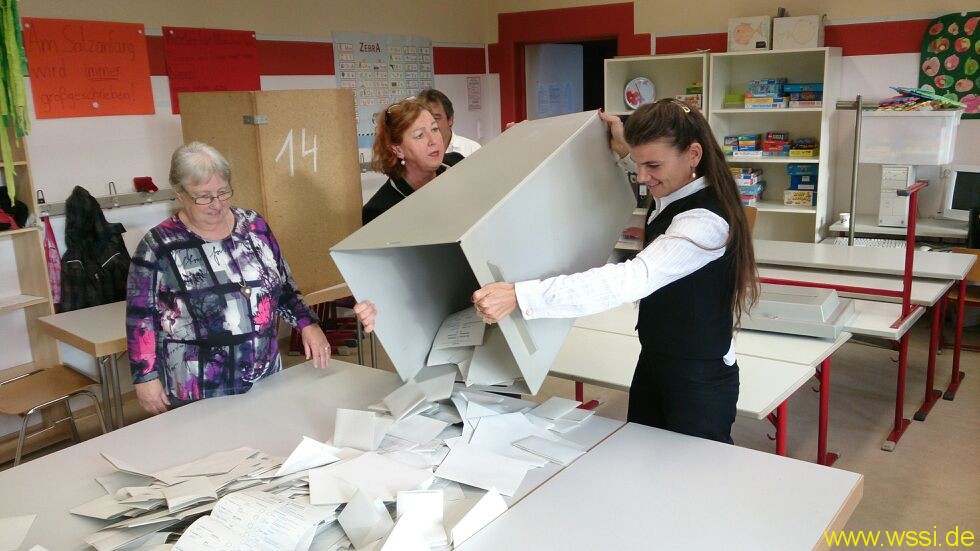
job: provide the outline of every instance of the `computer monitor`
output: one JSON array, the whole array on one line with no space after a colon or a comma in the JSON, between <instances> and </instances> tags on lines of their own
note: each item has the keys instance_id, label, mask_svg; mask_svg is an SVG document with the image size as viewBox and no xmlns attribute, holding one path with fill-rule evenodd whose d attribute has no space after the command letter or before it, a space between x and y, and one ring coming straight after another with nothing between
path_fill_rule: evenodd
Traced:
<instances>
[{"instance_id":1,"label":"computer monitor","mask_svg":"<svg viewBox=\"0 0 980 551\"><path fill-rule=\"evenodd\" d=\"M948 175L945 179L943 205L943 218L953 220L968 221L970 208L980 207L980 165L950 165Z\"/></svg>"}]
</instances>

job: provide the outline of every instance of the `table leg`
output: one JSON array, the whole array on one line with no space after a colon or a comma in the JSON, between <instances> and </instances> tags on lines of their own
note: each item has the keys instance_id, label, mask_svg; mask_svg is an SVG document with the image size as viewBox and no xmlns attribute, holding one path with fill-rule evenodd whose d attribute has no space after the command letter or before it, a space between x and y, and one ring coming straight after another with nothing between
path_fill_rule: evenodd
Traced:
<instances>
[{"instance_id":1,"label":"table leg","mask_svg":"<svg viewBox=\"0 0 980 551\"><path fill-rule=\"evenodd\" d=\"M942 394L940 390L934 388L936 357L942 320L940 316L941 312L941 308L938 302L932 308L932 323L928 356L927 378L926 380L924 401L917 412L915 413L913 418L918 421L925 421L927 416Z\"/></svg>"},{"instance_id":2,"label":"table leg","mask_svg":"<svg viewBox=\"0 0 980 551\"><path fill-rule=\"evenodd\" d=\"M363 329L359 319L356 326L357 350L357 357L359 365L364 365L363 338Z\"/></svg>"},{"instance_id":3,"label":"table leg","mask_svg":"<svg viewBox=\"0 0 980 551\"><path fill-rule=\"evenodd\" d=\"M776 410L766 417L775 428L775 433L776 451L777 455L783 456L787 455L786 439L787 425L787 419L788 401L784 400L781 404L778 405Z\"/></svg>"},{"instance_id":4,"label":"table leg","mask_svg":"<svg viewBox=\"0 0 980 551\"><path fill-rule=\"evenodd\" d=\"M97 363L99 367L100 385L102 401L103 407L107 413L105 417L107 431L114 430L112 411L112 402L111 397L109 367L109 358L106 356L97 357Z\"/></svg>"},{"instance_id":5,"label":"table leg","mask_svg":"<svg viewBox=\"0 0 980 551\"><path fill-rule=\"evenodd\" d=\"M952 401L955 397L956 393L961 382L965 377L965 373L959 371L959 365L962 342L965 302L965 297L967 288L965 279L959 281L959 291L957 305L957 318L955 330L955 340L953 358L953 363L950 383L943 397L946 400Z\"/></svg>"},{"instance_id":6,"label":"table leg","mask_svg":"<svg viewBox=\"0 0 980 551\"><path fill-rule=\"evenodd\" d=\"M121 398L120 378L118 370L118 366L117 359L115 354L110 354L110 360L111 364L113 393L116 411L116 427L121 428L125 426L122 396Z\"/></svg>"},{"instance_id":7,"label":"table leg","mask_svg":"<svg viewBox=\"0 0 980 551\"><path fill-rule=\"evenodd\" d=\"M822 465L829 466L833 465L840 455L827 451L827 447L829 416L830 376L830 359L828 358L821 363L820 375L820 397L818 431L818 452L817 463Z\"/></svg>"},{"instance_id":8,"label":"table leg","mask_svg":"<svg viewBox=\"0 0 980 551\"><path fill-rule=\"evenodd\" d=\"M909 339L910 337L908 332L900 338L899 355L899 361L897 381L894 423L893 429L883 444L881 449L885 451L893 451L900 439L911 422L910 420L904 418L904 399L908 358Z\"/></svg>"},{"instance_id":9,"label":"table leg","mask_svg":"<svg viewBox=\"0 0 980 551\"><path fill-rule=\"evenodd\" d=\"M585 404L584 393L584 383L577 381L575 383L575 399L579 402L583 402L579 407L580 409L593 410L599 406L600 404L598 400L591 400Z\"/></svg>"}]
</instances>

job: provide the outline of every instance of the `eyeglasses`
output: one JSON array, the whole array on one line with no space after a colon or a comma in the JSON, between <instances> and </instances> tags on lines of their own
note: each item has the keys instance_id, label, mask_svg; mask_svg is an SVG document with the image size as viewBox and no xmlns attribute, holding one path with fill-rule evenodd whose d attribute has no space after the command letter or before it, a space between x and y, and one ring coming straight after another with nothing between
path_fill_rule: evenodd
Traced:
<instances>
[{"instance_id":1,"label":"eyeglasses","mask_svg":"<svg viewBox=\"0 0 980 551\"><path fill-rule=\"evenodd\" d=\"M390 126L391 122L390 117L392 113L403 107L408 102L413 102L417 100L416 96L409 96L390 105L385 111L385 124Z\"/></svg>"},{"instance_id":2,"label":"eyeglasses","mask_svg":"<svg viewBox=\"0 0 980 551\"><path fill-rule=\"evenodd\" d=\"M220 192L214 196L209 195L201 196L188 195L196 205L210 205L216 199L222 202L226 202L230 200L234 193L233 189L229 189Z\"/></svg>"}]
</instances>

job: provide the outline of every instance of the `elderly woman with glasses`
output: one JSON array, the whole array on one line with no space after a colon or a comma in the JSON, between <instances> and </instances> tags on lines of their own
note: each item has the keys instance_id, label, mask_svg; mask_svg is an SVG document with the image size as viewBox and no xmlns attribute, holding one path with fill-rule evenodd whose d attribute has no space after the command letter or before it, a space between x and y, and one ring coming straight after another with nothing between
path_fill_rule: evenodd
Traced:
<instances>
[{"instance_id":1,"label":"elderly woman with glasses","mask_svg":"<svg viewBox=\"0 0 980 551\"><path fill-rule=\"evenodd\" d=\"M271 229L258 213L232 206L231 170L225 158L210 145L196 142L179 147L171 157L170 182L181 205L180 211L147 232L132 258L127 293L127 337L134 386L141 406L154 415L194 400L246 392L255 382L282 369L277 340L279 318L300 330L307 358L317 367L327 367L331 349L316 317L303 301Z\"/></svg>"},{"instance_id":2,"label":"elderly woman with glasses","mask_svg":"<svg viewBox=\"0 0 980 551\"><path fill-rule=\"evenodd\" d=\"M389 179L362 208L362 221L365 225L432 180L446 169L464 158L460 153L445 153L446 147L438 123L430 111L427 103L412 97L393 104L377 116L375 142L373 146L372 168L387 175Z\"/></svg>"}]
</instances>

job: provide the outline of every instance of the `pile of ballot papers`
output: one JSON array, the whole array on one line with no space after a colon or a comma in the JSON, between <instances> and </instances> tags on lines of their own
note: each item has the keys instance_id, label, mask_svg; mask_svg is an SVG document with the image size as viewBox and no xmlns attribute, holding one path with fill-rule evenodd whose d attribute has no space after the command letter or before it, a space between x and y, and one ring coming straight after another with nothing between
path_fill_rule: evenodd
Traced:
<instances>
[{"instance_id":1,"label":"pile of ballot papers","mask_svg":"<svg viewBox=\"0 0 980 551\"><path fill-rule=\"evenodd\" d=\"M505 338L498 325L487 325L479 315L474 306L449 315L443 322L434 340L426 362L427 367L448 365L455 367L459 374L458 379L464 381L467 386L493 386L508 387L521 377L520 370L514 360L506 361L507 355L499 353L499 349L507 347Z\"/></svg>"},{"instance_id":2,"label":"pile of ballot papers","mask_svg":"<svg viewBox=\"0 0 980 551\"><path fill-rule=\"evenodd\" d=\"M117 457L102 455L116 471L96 479L107 494L70 510L73 514L108 521L107 525L84 540L98 551L116 550L192 551L209 549L268 550L410 550L453 549L506 510L506 497L514 497L528 472L552 462L564 467L586 451L564 436L587 420L593 412L577 408L580 402L554 397L541 404L470 389L456 382L457 367L450 365L426 372L427 379L407 382L368 410L336 409L333 439L325 443L304 436L288 457L275 457L248 447L214 453L195 461L159 470L147 470Z\"/></svg>"}]
</instances>

